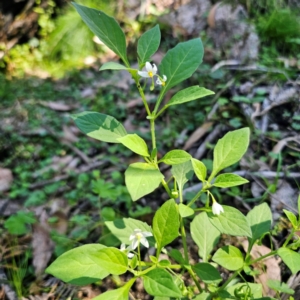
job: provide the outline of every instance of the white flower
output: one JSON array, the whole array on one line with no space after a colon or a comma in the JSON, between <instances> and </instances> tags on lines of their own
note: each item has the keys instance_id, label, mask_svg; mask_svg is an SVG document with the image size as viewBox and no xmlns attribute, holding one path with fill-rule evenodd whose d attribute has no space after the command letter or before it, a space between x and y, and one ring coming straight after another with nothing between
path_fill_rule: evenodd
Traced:
<instances>
[{"instance_id":1,"label":"white flower","mask_svg":"<svg viewBox=\"0 0 300 300\"><path fill-rule=\"evenodd\" d=\"M157 71L157 68L155 64L151 65L151 63L147 62L146 63L145 68L146 66L146 71L138 71L138 74L142 77L148 78L152 78L156 75Z\"/></svg>"},{"instance_id":2,"label":"white flower","mask_svg":"<svg viewBox=\"0 0 300 300\"><path fill-rule=\"evenodd\" d=\"M144 245L144 246L148 248L149 247L149 243L146 237L152 236L152 233L150 232L142 232L142 230L140 229L135 229L133 233L130 235L129 240L130 240L132 244L131 245L131 249L133 250L137 248L137 247L140 243Z\"/></svg>"},{"instance_id":3,"label":"white flower","mask_svg":"<svg viewBox=\"0 0 300 300\"><path fill-rule=\"evenodd\" d=\"M130 251L131 249L132 251L131 246L128 246L126 249L126 244L122 243L120 247L120 249L123 253L124 252L128 250ZM132 253L128 252L127 255L128 258L131 258L135 255Z\"/></svg>"},{"instance_id":4,"label":"white flower","mask_svg":"<svg viewBox=\"0 0 300 300\"><path fill-rule=\"evenodd\" d=\"M212 207L212 211L214 215L220 215L220 213L224 213L224 209L223 208L219 203L215 202L213 202Z\"/></svg>"},{"instance_id":5,"label":"white flower","mask_svg":"<svg viewBox=\"0 0 300 300\"><path fill-rule=\"evenodd\" d=\"M156 81L157 84L160 85L164 86L167 79L167 76L165 75L164 74L162 79L158 77Z\"/></svg>"}]
</instances>

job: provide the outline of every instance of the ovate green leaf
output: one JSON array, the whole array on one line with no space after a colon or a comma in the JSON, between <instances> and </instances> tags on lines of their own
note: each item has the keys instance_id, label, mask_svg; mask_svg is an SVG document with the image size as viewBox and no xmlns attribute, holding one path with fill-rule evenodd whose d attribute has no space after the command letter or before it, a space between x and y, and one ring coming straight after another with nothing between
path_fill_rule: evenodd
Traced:
<instances>
[{"instance_id":1,"label":"ovate green leaf","mask_svg":"<svg viewBox=\"0 0 300 300\"><path fill-rule=\"evenodd\" d=\"M128 263L128 259L125 253L121 251L118 249L111 247L100 249L97 253L93 254L94 258L95 259L100 263L101 267L111 274L115 275L119 275L124 273L127 271Z\"/></svg>"},{"instance_id":2,"label":"ovate green leaf","mask_svg":"<svg viewBox=\"0 0 300 300\"><path fill-rule=\"evenodd\" d=\"M194 210L188 206L182 203L181 202L178 206L179 213L182 218L184 218L190 216L194 214Z\"/></svg>"},{"instance_id":3,"label":"ovate green leaf","mask_svg":"<svg viewBox=\"0 0 300 300\"><path fill-rule=\"evenodd\" d=\"M206 213L204 212L201 213L195 217L191 224L191 234L192 238L199 248L199 256L204 259L202 261L207 262L210 254L218 242L220 237L220 231L213 226L209 220Z\"/></svg>"},{"instance_id":4,"label":"ovate green leaf","mask_svg":"<svg viewBox=\"0 0 300 300\"><path fill-rule=\"evenodd\" d=\"M300 254L287 248L281 248L278 250L278 254L282 259L285 264L286 264L293 274L298 273L296 272L300 271Z\"/></svg>"},{"instance_id":5,"label":"ovate green leaf","mask_svg":"<svg viewBox=\"0 0 300 300\"><path fill-rule=\"evenodd\" d=\"M143 277L144 287L147 293L153 296L159 296L163 297L167 296L168 297L181 298L182 295L180 290L176 284L175 283L172 277L166 270L162 269L155 269L146 273Z\"/></svg>"},{"instance_id":6,"label":"ovate green leaf","mask_svg":"<svg viewBox=\"0 0 300 300\"><path fill-rule=\"evenodd\" d=\"M109 62L105 63L101 66L100 71L107 70L127 70L127 67L124 66L118 63L114 62Z\"/></svg>"},{"instance_id":7,"label":"ovate green leaf","mask_svg":"<svg viewBox=\"0 0 300 300\"><path fill-rule=\"evenodd\" d=\"M271 279L267 280L267 286L274 290L277 291L284 293L293 295L296 292L293 289L289 288L289 286L285 283L278 280L274 280Z\"/></svg>"},{"instance_id":8,"label":"ovate green leaf","mask_svg":"<svg viewBox=\"0 0 300 300\"><path fill-rule=\"evenodd\" d=\"M115 300L128 300L129 298L129 291L131 287L135 280L136 279L132 279L126 283L123 287L103 293L92 299L95 300L110 300L108 299Z\"/></svg>"},{"instance_id":9,"label":"ovate green leaf","mask_svg":"<svg viewBox=\"0 0 300 300\"><path fill-rule=\"evenodd\" d=\"M247 219L252 231L252 237L251 239L253 243L258 239L259 239L265 234L270 231L272 222L272 214L270 209L267 203L263 203L259 205L254 207L247 215Z\"/></svg>"},{"instance_id":10,"label":"ovate green leaf","mask_svg":"<svg viewBox=\"0 0 300 300\"><path fill-rule=\"evenodd\" d=\"M218 172L227 167L239 161L246 151L248 147L249 143L250 132L249 128L244 128L229 132L222 138L218 141L214 149L213 170L210 179L212 179Z\"/></svg>"},{"instance_id":11,"label":"ovate green leaf","mask_svg":"<svg viewBox=\"0 0 300 300\"><path fill-rule=\"evenodd\" d=\"M180 104L191 101L210 95L215 94L214 92L209 90L202 87L196 86L191 86L193 87L189 87L178 92L174 95L166 105L167 106L177 105Z\"/></svg>"},{"instance_id":12,"label":"ovate green leaf","mask_svg":"<svg viewBox=\"0 0 300 300\"><path fill-rule=\"evenodd\" d=\"M197 177L200 181L204 182L206 178L207 172L206 166L200 161L196 159L192 158L191 160L194 171Z\"/></svg>"},{"instance_id":13,"label":"ovate green leaf","mask_svg":"<svg viewBox=\"0 0 300 300\"><path fill-rule=\"evenodd\" d=\"M167 76L166 84L164 88L164 92L165 92L180 82L190 77L197 69L202 62L203 54L203 47L200 37L186 42L180 43L175 47L167 52L162 61L159 67L160 74Z\"/></svg>"},{"instance_id":14,"label":"ovate green leaf","mask_svg":"<svg viewBox=\"0 0 300 300\"><path fill-rule=\"evenodd\" d=\"M298 225L298 221L296 215L291 212L287 210L283 209L284 212L287 217L291 223L294 228L296 229Z\"/></svg>"},{"instance_id":15,"label":"ovate green leaf","mask_svg":"<svg viewBox=\"0 0 300 300\"><path fill-rule=\"evenodd\" d=\"M108 47L114 52L128 65L128 62L126 52L126 43L125 36L121 28L114 18L107 15L103 12L98 10L80 5L73 2L72 3L83 20L94 34Z\"/></svg>"},{"instance_id":16,"label":"ovate green leaf","mask_svg":"<svg viewBox=\"0 0 300 300\"><path fill-rule=\"evenodd\" d=\"M118 138L125 136L127 133L125 129L122 124L118 122L115 118L108 115L103 114L95 112L90 112L86 111L88 112L83 112L72 116L76 124L81 131L91 137L101 141L115 143L119 143Z\"/></svg>"},{"instance_id":17,"label":"ovate green leaf","mask_svg":"<svg viewBox=\"0 0 300 300\"><path fill-rule=\"evenodd\" d=\"M193 174L193 170L191 161L187 161L187 162L172 166L171 172L175 179L178 185L179 189L183 190L183 187L186 182L192 178Z\"/></svg>"},{"instance_id":18,"label":"ovate green leaf","mask_svg":"<svg viewBox=\"0 0 300 300\"><path fill-rule=\"evenodd\" d=\"M166 164L171 165L180 164L188 161L191 159L191 155L185 151L183 150L171 150L163 156L163 158L159 160L159 163L162 162Z\"/></svg>"},{"instance_id":19,"label":"ovate green leaf","mask_svg":"<svg viewBox=\"0 0 300 300\"><path fill-rule=\"evenodd\" d=\"M211 212L207 213L209 220L213 226L214 226L222 233L231 235L236 236L246 236L251 238L252 234L250 226L245 216L238 210L232 207L223 205L224 212L219 215L215 215Z\"/></svg>"},{"instance_id":20,"label":"ovate green leaf","mask_svg":"<svg viewBox=\"0 0 300 300\"><path fill-rule=\"evenodd\" d=\"M140 64L143 64L150 60L151 56L157 51L160 43L161 35L159 25L157 25L151 29L147 31L142 35L138 41L138 45L137 50L140 61Z\"/></svg>"},{"instance_id":21,"label":"ovate green leaf","mask_svg":"<svg viewBox=\"0 0 300 300\"><path fill-rule=\"evenodd\" d=\"M146 142L140 137L136 134L128 134L118 139L119 142L132 151L142 156L150 157L148 156L150 156Z\"/></svg>"},{"instance_id":22,"label":"ovate green leaf","mask_svg":"<svg viewBox=\"0 0 300 300\"><path fill-rule=\"evenodd\" d=\"M229 245L230 246L225 246L217 250L215 254L213 255L212 260L220 265L225 268L232 271L238 270L242 268L244 264L244 260L241 251L237 248L233 246Z\"/></svg>"},{"instance_id":23,"label":"ovate green leaf","mask_svg":"<svg viewBox=\"0 0 300 300\"><path fill-rule=\"evenodd\" d=\"M133 201L135 201L144 196L150 193L156 189L159 185L161 181L164 177L159 170L154 167L146 163L135 163L130 165L127 169L125 173L125 180L126 186L131 196Z\"/></svg>"},{"instance_id":24,"label":"ovate green leaf","mask_svg":"<svg viewBox=\"0 0 300 300\"><path fill-rule=\"evenodd\" d=\"M97 244L88 244L83 246L75 248L71 250L66 252L60 256L46 269L46 273L51 274L65 282L77 285L87 285L91 283L95 282L108 276L111 273L101 266L101 262L95 255L101 250L107 248L103 245Z\"/></svg>"},{"instance_id":25,"label":"ovate green leaf","mask_svg":"<svg viewBox=\"0 0 300 300\"><path fill-rule=\"evenodd\" d=\"M192 267L192 268L197 275L203 282L208 284L213 283L217 283L221 281L222 281L222 279L217 269L210 264L208 263L202 262L204 263L198 263Z\"/></svg>"},{"instance_id":26,"label":"ovate green leaf","mask_svg":"<svg viewBox=\"0 0 300 300\"><path fill-rule=\"evenodd\" d=\"M178 237L179 229L179 216L174 199L170 199L163 204L157 211L153 219L153 233L159 250L166 245L172 242L176 238Z\"/></svg>"},{"instance_id":27,"label":"ovate green leaf","mask_svg":"<svg viewBox=\"0 0 300 300\"><path fill-rule=\"evenodd\" d=\"M238 175L230 173L225 173L217 176L215 181L213 184L214 186L223 188L236 186L244 184L249 182L248 180Z\"/></svg>"}]
</instances>

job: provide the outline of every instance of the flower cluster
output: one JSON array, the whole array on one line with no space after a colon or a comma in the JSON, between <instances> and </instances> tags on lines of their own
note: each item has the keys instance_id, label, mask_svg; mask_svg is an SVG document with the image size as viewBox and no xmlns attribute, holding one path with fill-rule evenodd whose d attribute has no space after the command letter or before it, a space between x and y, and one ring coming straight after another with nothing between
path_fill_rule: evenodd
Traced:
<instances>
[{"instance_id":1,"label":"flower cluster","mask_svg":"<svg viewBox=\"0 0 300 300\"><path fill-rule=\"evenodd\" d=\"M152 80L151 90L155 89L154 88L154 79L155 75L157 77L156 84L163 86L165 86L165 84L167 80L167 76L165 75L162 76L162 77L157 74L157 68L155 64L151 64L150 62L146 62L145 66L146 70L147 71L138 71L138 74L142 77L147 78L151 78Z\"/></svg>"}]
</instances>

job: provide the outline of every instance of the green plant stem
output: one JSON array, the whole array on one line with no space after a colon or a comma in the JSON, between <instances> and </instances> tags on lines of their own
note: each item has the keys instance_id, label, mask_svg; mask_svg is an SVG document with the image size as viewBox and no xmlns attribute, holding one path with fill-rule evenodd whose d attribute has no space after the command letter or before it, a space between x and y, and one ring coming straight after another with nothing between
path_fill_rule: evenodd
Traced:
<instances>
[{"instance_id":1,"label":"green plant stem","mask_svg":"<svg viewBox=\"0 0 300 300\"><path fill-rule=\"evenodd\" d=\"M194 198L186 205L190 207L200 196L205 190L202 188L194 197Z\"/></svg>"},{"instance_id":2,"label":"green plant stem","mask_svg":"<svg viewBox=\"0 0 300 300\"><path fill-rule=\"evenodd\" d=\"M184 222L182 217L180 217L180 221L181 233L182 240L184 251L184 258L186 263L188 263L189 262L188 253L187 243L186 238L186 234L184 226Z\"/></svg>"},{"instance_id":3,"label":"green plant stem","mask_svg":"<svg viewBox=\"0 0 300 300\"><path fill-rule=\"evenodd\" d=\"M155 149L156 147L156 143L155 128L155 121L154 119L150 119L150 127L151 131L152 145L152 149ZM155 162L157 162L157 156L155 156Z\"/></svg>"},{"instance_id":4,"label":"green plant stem","mask_svg":"<svg viewBox=\"0 0 300 300\"><path fill-rule=\"evenodd\" d=\"M168 186L168 185L164 179L162 179L161 182L163 186L167 192L170 198L172 198L172 194Z\"/></svg>"},{"instance_id":5,"label":"green plant stem","mask_svg":"<svg viewBox=\"0 0 300 300\"><path fill-rule=\"evenodd\" d=\"M142 271L141 261L140 248L140 243L138 243L138 253L139 267L139 271Z\"/></svg>"},{"instance_id":6,"label":"green plant stem","mask_svg":"<svg viewBox=\"0 0 300 300\"><path fill-rule=\"evenodd\" d=\"M188 272L192 278L198 289L200 293L203 291L203 290L200 285L199 281L198 281L196 276L192 269L188 269L187 268Z\"/></svg>"},{"instance_id":7,"label":"green plant stem","mask_svg":"<svg viewBox=\"0 0 300 300\"><path fill-rule=\"evenodd\" d=\"M263 259L272 255L275 255L277 252L277 250L276 250L269 252L269 253L258 258L249 262L248 265L250 265L255 263L261 260L263 260Z\"/></svg>"},{"instance_id":8,"label":"green plant stem","mask_svg":"<svg viewBox=\"0 0 300 300\"><path fill-rule=\"evenodd\" d=\"M156 116L156 113L160 105L164 95L165 94L164 89L162 89L160 94L157 100L155 107L153 111Z\"/></svg>"},{"instance_id":9,"label":"green plant stem","mask_svg":"<svg viewBox=\"0 0 300 300\"><path fill-rule=\"evenodd\" d=\"M295 231L294 228L287 238L282 247L286 247L289 242L292 238L294 235Z\"/></svg>"},{"instance_id":10,"label":"green plant stem","mask_svg":"<svg viewBox=\"0 0 300 300\"><path fill-rule=\"evenodd\" d=\"M219 291L224 290L227 285L239 274L239 270L238 270L236 271L235 271L233 275L226 280L224 284L220 287Z\"/></svg>"},{"instance_id":11,"label":"green plant stem","mask_svg":"<svg viewBox=\"0 0 300 300\"><path fill-rule=\"evenodd\" d=\"M166 104L156 115L155 118L156 118L162 114L168 107Z\"/></svg>"},{"instance_id":12,"label":"green plant stem","mask_svg":"<svg viewBox=\"0 0 300 300\"><path fill-rule=\"evenodd\" d=\"M140 84L136 78L136 85L140 94L144 105L147 112L148 116L151 116L151 113L147 102L145 97L144 92Z\"/></svg>"}]
</instances>

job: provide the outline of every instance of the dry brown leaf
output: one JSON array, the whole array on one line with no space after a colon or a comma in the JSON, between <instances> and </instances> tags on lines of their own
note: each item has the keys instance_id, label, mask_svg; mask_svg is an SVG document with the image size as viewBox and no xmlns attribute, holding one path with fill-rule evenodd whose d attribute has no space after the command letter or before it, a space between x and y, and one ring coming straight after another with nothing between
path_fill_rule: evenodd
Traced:
<instances>
[{"instance_id":1,"label":"dry brown leaf","mask_svg":"<svg viewBox=\"0 0 300 300\"><path fill-rule=\"evenodd\" d=\"M73 131L72 127L65 125L63 125L63 134L62 139L67 141L68 142L74 143L78 141L78 138L76 134L75 136L74 129Z\"/></svg>"},{"instance_id":2,"label":"dry brown leaf","mask_svg":"<svg viewBox=\"0 0 300 300\"><path fill-rule=\"evenodd\" d=\"M211 128L214 123L215 122L207 122L205 123L193 132L189 138L186 142L183 148L185 150L187 150L191 148L196 141L197 141L206 134L209 129Z\"/></svg>"},{"instance_id":3,"label":"dry brown leaf","mask_svg":"<svg viewBox=\"0 0 300 300\"><path fill-rule=\"evenodd\" d=\"M87 87L81 91L81 97L86 98L94 98L96 95L96 90L90 87Z\"/></svg>"},{"instance_id":4,"label":"dry brown leaf","mask_svg":"<svg viewBox=\"0 0 300 300\"><path fill-rule=\"evenodd\" d=\"M78 108L78 105L68 105L64 103L60 102L48 101L39 101L39 105L40 103L41 105L49 108L56 111L69 111L75 109L73 108Z\"/></svg>"},{"instance_id":5,"label":"dry brown leaf","mask_svg":"<svg viewBox=\"0 0 300 300\"><path fill-rule=\"evenodd\" d=\"M277 142L275 146L273 147L272 152L276 154L279 154L282 150L287 144L290 141L299 141L300 139L300 135L297 136L291 137L289 137L285 138ZM269 163L270 167L272 166L276 159L277 158L271 157Z\"/></svg>"},{"instance_id":6,"label":"dry brown leaf","mask_svg":"<svg viewBox=\"0 0 300 300\"><path fill-rule=\"evenodd\" d=\"M38 276L42 274L47 266L48 263L52 255L54 248L54 243L51 239L50 237L49 230L46 228L41 224L37 223L38 224L34 224L33 229L32 243L33 255L33 264L35 271L36 276Z\"/></svg>"},{"instance_id":7,"label":"dry brown leaf","mask_svg":"<svg viewBox=\"0 0 300 300\"><path fill-rule=\"evenodd\" d=\"M263 296L275 296L276 292L267 286L267 280L277 280L281 281L281 272L279 264L280 264L281 260L279 257L271 256L255 264L255 269L260 271L260 274L255 277L255 282L262 284L263 290ZM252 259L256 259L271 252L271 249L263 245L254 245L250 253ZM247 251L248 247L248 240L244 240L242 243L244 250Z\"/></svg>"},{"instance_id":8,"label":"dry brown leaf","mask_svg":"<svg viewBox=\"0 0 300 300\"><path fill-rule=\"evenodd\" d=\"M282 213L282 209L287 209L293 212L297 212L298 211L297 206L298 190L293 188L292 187L287 181L283 180L278 180L277 185L277 189L275 193L271 194L270 193L271 203L271 208L273 215L274 220L278 220L281 217Z\"/></svg>"},{"instance_id":9,"label":"dry brown leaf","mask_svg":"<svg viewBox=\"0 0 300 300\"><path fill-rule=\"evenodd\" d=\"M72 161L74 157L70 155L69 155L62 157L54 156L52 159L52 164L41 169L33 173L33 177L37 177L51 170L55 172L62 170Z\"/></svg>"},{"instance_id":10,"label":"dry brown leaf","mask_svg":"<svg viewBox=\"0 0 300 300\"><path fill-rule=\"evenodd\" d=\"M10 187L13 181L13 176L11 170L6 168L0 168L0 190L1 192L9 190Z\"/></svg>"}]
</instances>

